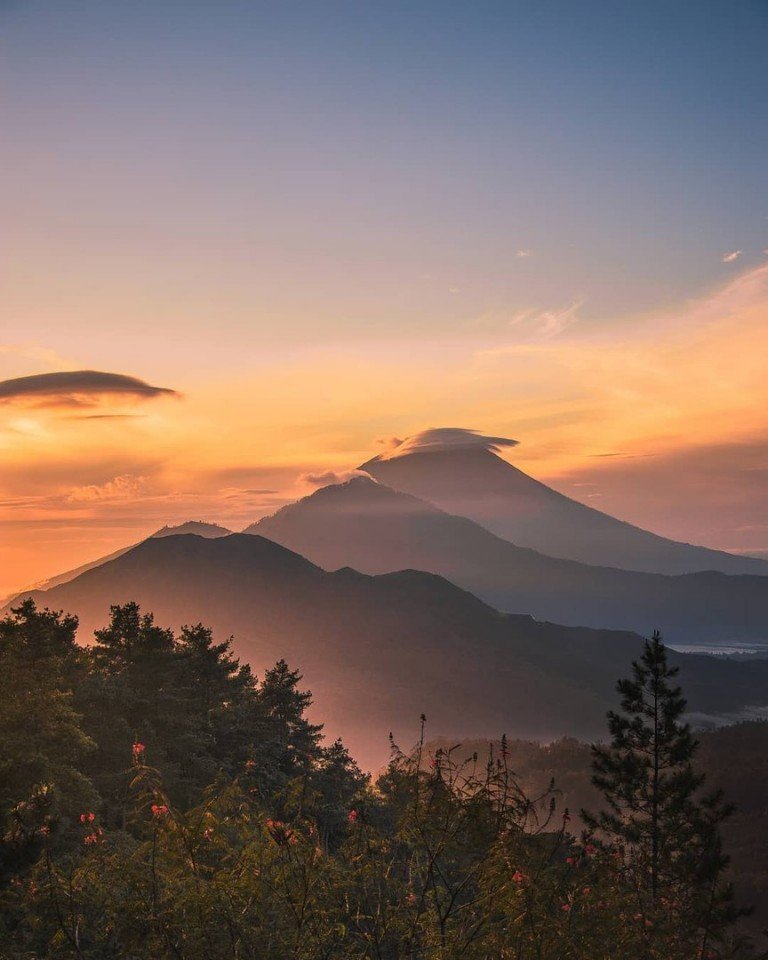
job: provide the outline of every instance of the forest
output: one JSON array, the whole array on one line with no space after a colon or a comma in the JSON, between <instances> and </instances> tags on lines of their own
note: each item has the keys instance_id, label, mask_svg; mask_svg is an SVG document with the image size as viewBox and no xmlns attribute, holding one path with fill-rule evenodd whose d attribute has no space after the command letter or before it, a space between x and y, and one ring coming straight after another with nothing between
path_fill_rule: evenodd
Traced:
<instances>
[{"instance_id":1,"label":"forest","mask_svg":"<svg viewBox=\"0 0 768 960\"><path fill-rule=\"evenodd\" d=\"M765 754L763 724L705 735L699 744L685 721L685 700L659 634L646 641L642 655L617 682L615 708L607 715L605 740L591 746L567 740L544 746L508 740L456 743L429 740L429 719L414 717L414 745L391 743L391 761L375 775L362 771L341 741L326 744L298 666L279 661L259 678L233 656L231 639L221 640L200 624L173 633L133 603L112 607L110 621L87 646L77 642L78 619L25 601L0 623L0 954L10 960L36 958L176 958L180 960L331 960L337 958L384 960L588 960L708 960L764 957L746 894L760 896L742 838L755 835L757 770L752 784L723 777L737 751L752 751L755 766ZM734 810L730 785L747 808Z\"/></svg>"}]
</instances>

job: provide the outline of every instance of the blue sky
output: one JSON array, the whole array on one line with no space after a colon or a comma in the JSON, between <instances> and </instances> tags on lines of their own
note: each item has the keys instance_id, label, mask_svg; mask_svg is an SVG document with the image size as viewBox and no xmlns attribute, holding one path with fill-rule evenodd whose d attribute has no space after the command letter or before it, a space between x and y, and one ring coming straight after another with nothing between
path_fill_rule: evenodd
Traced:
<instances>
[{"instance_id":1,"label":"blue sky","mask_svg":"<svg viewBox=\"0 0 768 960\"><path fill-rule=\"evenodd\" d=\"M111 2L26 2L6 4L2 15L6 218L20 250L53 275L64 297L72 293L66 267L108 275L118 289L134 284L114 258L126 258L169 303L189 263L211 264L211 275L199 278L199 296L216 298L228 286L239 306L246 300L291 317L299 335L360 335L418 324L425 331L460 326L465 317L496 309L548 308L582 300L584 317L604 322L693 296L728 275L720 256L741 249L740 266L760 259L768 238L764 169L768 148L768 4L763 2L589 3L369 3Z\"/></svg>"}]
</instances>

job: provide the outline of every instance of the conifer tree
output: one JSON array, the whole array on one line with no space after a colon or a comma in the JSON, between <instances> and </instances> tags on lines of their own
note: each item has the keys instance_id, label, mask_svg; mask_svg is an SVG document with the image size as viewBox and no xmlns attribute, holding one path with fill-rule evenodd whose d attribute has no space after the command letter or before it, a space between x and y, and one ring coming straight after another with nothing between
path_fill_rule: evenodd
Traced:
<instances>
[{"instance_id":1,"label":"conifer tree","mask_svg":"<svg viewBox=\"0 0 768 960\"><path fill-rule=\"evenodd\" d=\"M301 674L281 659L271 668L266 671L258 689L257 700L261 713L254 735L250 778L262 799L274 798L281 794L285 801L284 791L291 785L299 791L300 798L293 805L300 808L310 772L321 756L322 725L312 724L305 715L312 702L312 693L300 690Z\"/></svg>"},{"instance_id":2,"label":"conifer tree","mask_svg":"<svg viewBox=\"0 0 768 960\"><path fill-rule=\"evenodd\" d=\"M94 743L83 729L82 718L73 703L72 684L80 672L79 651L75 644L76 618L48 610L39 610L29 598L0 622L0 874L5 873L7 859L15 860L21 848L32 849L22 838L32 836L38 827L50 826L32 814L43 806L48 816L68 827L83 809L95 801L93 785L83 771L86 759L94 751Z\"/></svg>"},{"instance_id":3,"label":"conifer tree","mask_svg":"<svg viewBox=\"0 0 768 960\"><path fill-rule=\"evenodd\" d=\"M723 878L728 859L723 853L719 827L733 811L719 792L703 793L704 776L696 771L693 763L698 745L683 717L687 705L680 687L674 682L679 669L668 665L666 649L657 630L651 640L646 640L642 657L632 665L632 678L619 680L616 688L621 697L621 710L608 712L611 744L593 746L593 782L602 792L607 808L597 815L582 813L588 827L610 843L623 860L625 875L637 898L636 908L650 930L659 924L659 917L679 917L698 938L703 957L707 942L716 941L739 914L734 906L730 887Z\"/></svg>"}]
</instances>

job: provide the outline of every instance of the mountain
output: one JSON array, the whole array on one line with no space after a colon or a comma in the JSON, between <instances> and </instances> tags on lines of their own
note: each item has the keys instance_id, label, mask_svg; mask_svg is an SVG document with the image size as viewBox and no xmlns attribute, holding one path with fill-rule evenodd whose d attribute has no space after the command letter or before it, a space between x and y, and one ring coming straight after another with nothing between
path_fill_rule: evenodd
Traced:
<instances>
[{"instance_id":1,"label":"mountain","mask_svg":"<svg viewBox=\"0 0 768 960\"><path fill-rule=\"evenodd\" d=\"M136 600L163 625L204 622L221 637L234 635L237 652L259 672L282 656L303 672L329 736L343 735L354 754L371 767L386 759L388 731L406 746L414 740L421 712L427 713L430 736L487 736L501 733L544 739L567 733L588 738L604 732L604 712L615 702L614 679L627 673L641 640L631 633L565 627L501 613L439 576L412 570L372 577L347 568L327 573L299 555L259 536L236 534L216 539L185 535L146 540L123 555L50 590L32 594L38 604L75 613L81 618L80 641L108 620L110 604ZM673 653L693 710L707 714L736 713L750 705L768 704L768 661L740 662Z\"/></svg>"},{"instance_id":2,"label":"mountain","mask_svg":"<svg viewBox=\"0 0 768 960\"><path fill-rule=\"evenodd\" d=\"M67 582L87 571L117 558L137 546L137 544L131 544L105 556L39 582L16 593L2 602L8 605L13 604L19 597L26 596L31 590L46 590ZM159 538L177 535L192 534L208 538L215 538L229 535L232 531L219 525L200 521L188 521L179 525L171 526L166 525L151 534L149 538Z\"/></svg>"},{"instance_id":3,"label":"mountain","mask_svg":"<svg viewBox=\"0 0 768 960\"><path fill-rule=\"evenodd\" d=\"M444 428L420 433L366 462L358 468L391 488L425 499L451 514L468 517L499 536L553 557L564 558L590 564L666 574L678 574L708 570L731 574L768 575L768 562L670 540L626 523L569 498L538 482L496 454L501 446L515 446L515 441L484 437L471 430Z\"/></svg>"},{"instance_id":4,"label":"mountain","mask_svg":"<svg viewBox=\"0 0 768 960\"><path fill-rule=\"evenodd\" d=\"M712 572L672 576L627 571L555 559L499 538L475 522L448 514L420 499L394 491L365 477L357 477L343 484L326 487L256 523L244 531L262 535L296 551L329 571L345 565L373 575L411 568L437 573L500 609L566 624L644 632L657 626L672 643L708 643L744 641L768 641L768 581L763 577L726 575Z\"/></svg>"}]
</instances>

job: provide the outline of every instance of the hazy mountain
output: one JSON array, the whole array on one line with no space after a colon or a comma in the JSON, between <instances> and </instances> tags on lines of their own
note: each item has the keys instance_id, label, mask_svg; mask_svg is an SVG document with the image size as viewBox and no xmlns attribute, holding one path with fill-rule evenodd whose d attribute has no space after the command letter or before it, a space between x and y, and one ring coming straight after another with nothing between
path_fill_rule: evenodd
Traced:
<instances>
[{"instance_id":1,"label":"hazy mountain","mask_svg":"<svg viewBox=\"0 0 768 960\"><path fill-rule=\"evenodd\" d=\"M386 735L391 730L405 745L413 741L421 711L428 715L430 735L480 736L505 732L520 736L548 738L564 733L589 737L602 733L604 712L614 701L614 682L638 651L639 637L628 633L561 627L522 616L505 616L438 576L414 571L371 577L346 568L330 574L283 547L258 536L238 534L213 540L189 535L147 540L119 557L50 590L33 594L40 604L77 613L81 619L81 641L108 619L109 605L135 599L163 625L203 622L212 626L219 636L235 635L237 651L260 671L281 656L302 669L330 735L342 734L364 763L379 764L386 756ZM737 711L747 705L768 704L768 660L746 664L709 657L676 655L692 708L707 714Z\"/></svg>"},{"instance_id":2,"label":"hazy mountain","mask_svg":"<svg viewBox=\"0 0 768 960\"><path fill-rule=\"evenodd\" d=\"M361 465L360 469L393 488L427 500L452 514L468 517L505 539L548 555L598 565L669 574L714 570L731 574L768 575L768 561L731 554L666 539L616 519L558 493L505 461L494 452L501 446L516 444L501 438L485 438L472 431L446 428L421 432Z\"/></svg>"},{"instance_id":3,"label":"hazy mountain","mask_svg":"<svg viewBox=\"0 0 768 960\"><path fill-rule=\"evenodd\" d=\"M530 614L539 619L584 626L645 631L656 626L664 631L670 642L768 641L768 581L761 577L704 573L668 576L598 567L552 558L501 539L474 522L448 514L422 500L392 490L363 476L342 484L326 487L247 528L245 532L260 534L302 554L329 571L345 565L373 575L411 567L440 574L504 611Z\"/></svg>"},{"instance_id":4,"label":"hazy mountain","mask_svg":"<svg viewBox=\"0 0 768 960\"><path fill-rule=\"evenodd\" d=\"M134 543L122 548L107 555L50 578L48 578L17 592L2 602L11 605L17 597L25 595L32 590L46 590L67 582L87 571L119 557L138 545ZM229 535L232 531L219 525L200 521L188 521L179 525L173 526L164 526L149 536L153 538L159 538L177 535L192 534L208 538L215 538Z\"/></svg>"}]
</instances>

